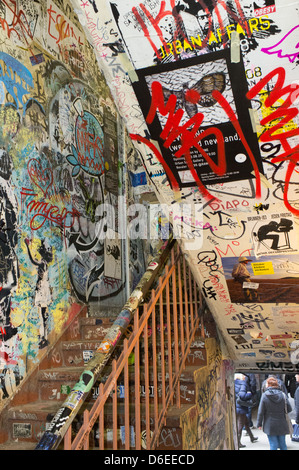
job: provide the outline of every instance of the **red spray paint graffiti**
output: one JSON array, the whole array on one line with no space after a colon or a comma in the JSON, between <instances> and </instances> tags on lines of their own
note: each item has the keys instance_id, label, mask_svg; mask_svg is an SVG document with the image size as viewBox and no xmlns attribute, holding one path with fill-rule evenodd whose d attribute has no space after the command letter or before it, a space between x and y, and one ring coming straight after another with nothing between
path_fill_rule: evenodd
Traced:
<instances>
[{"instance_id":1,"label":"red spray paint graffiti","mask_svg":"<svg viewBox=\"0 0 299 470\"><path fill-rule=\"evenodd\" d=\"M168 149L175 139L181 137L181 147L173 155L177 158L184 157L190 171L197 185L204 197L210 200L214 198L202 183L194 167L191 155L191 149L194 148L200 153L209 165L212 171L218 175L224 175L226 171L226 158L224 141L224 137L220 129L213 127L206 129L199 133L200 127L204 118L204 113L197 113L183 125L180 124L184 112L181 108L176 111L177 97L172 94L165 105L162 85L156 81L152 83L152 99L150 109L146 118L147 123L151 125L158 111L163 116L168 116L167 121L160 135L160 139L164 140L164 148ZM256 197L261 198L261 185L260 176L257 163L253 154L249 146L236 116L230 105L219 91L214 90L213 97L225 111L236 131L250 159L256 178ZM131 134L132 140L139 141L148 145L162 164L174 190L179 189L178 184L173 174L160 153L154 145L147 139L135 134ZM201 140L208 135L216 136L218 164L214 162L201 146ZM199 102L201 98L199 93L194 90L188 90L185 95L185 99L193 104Z\"/></svg>"},{"instance_id":2,"label":"red spray paint graffiti","mask_svg":"<svg viewBox=\"0 0 299 470\"><path fill-rule=\"evenodd\" d=\"M230 30L225 28L225 22L222 17L223 13L230 16L235 23L238 24L242 31L246 31L249 37L251 36L253 27L247 22L239 0L235 0L234 8L229 7L224 0L212 0L208 8L204 0L197 0L198 5L207 16L208 20L208 30L205 37L197 43L200 49L206 47L210 39L210 36L216 32L216 28L213 27L213 20L211 13L213 10L218 22L217 35L230 37ZM163 35L163 31L159 25L164 18L171 16L175 22L176 28L173 35L173 44L176 39L180 38L179 43L188 43L188 48L192 50L192 47L189 43L183 27L183 21L181 16L175 5L175 0L170 0L170 10L165 10L166 2L163 0L158 14L154 18L144 4L140 3L139 7L143 14L154 29L162 45L165 49L167 54L176 52L176 48L166 41ZM137 7L133 7L132 12L139 23L156 56L160 59L162 58L159 51L151 37L149 29ZM223 45L226 46L226 41L224 38Z\"/></svg>"},{"instance_id":3,"label":"red spray paint graffiti","mask_svg":"<svg viewBox=\"0 0 299 470\"><path fill-rule=\"evenodd\" d=\"M298 98L299 90L299 84L293 84L285 86L285 68L279 67L268 74L255 85L247 94L247 99L253 99L260 92L265 89L272 79L276 78L276 82L274 87L265 101L265 106L271 111L269 115L262 119L260 123L263 127L272 122L274 124L260 136L260 142L280 141L284 151L281 155L273 157L271 161L274 163L278 162L289 161L286 173L284 193L284 202L287 209L297 216L299 215L299 210L292 207L288 200L289 188L293 174L299 161L299 144L294 147L289 143L288 139L299 135L299 129L284 130L285 126L298 115L298 109L294 107L290 107L294 101ZM282 104L277 109L277 102L283 98L285 98ZM276 106L272 112L272 108L276 102Z\"/></svg>"}]
</instances>

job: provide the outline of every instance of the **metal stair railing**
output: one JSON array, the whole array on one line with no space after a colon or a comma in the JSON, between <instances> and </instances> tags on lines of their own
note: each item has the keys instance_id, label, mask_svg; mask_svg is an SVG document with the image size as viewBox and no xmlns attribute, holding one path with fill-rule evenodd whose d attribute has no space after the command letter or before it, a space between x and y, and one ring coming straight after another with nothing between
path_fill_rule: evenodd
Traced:
<instances>
[{"instance_id":1,"label":"metal stair railing","mask_svg":"<svg viewBox=\"0 0 299 470\"><path fill-rule=\"evenodd\" d=\"M64 450L73 450L88 449L94 445L100 449L153 449L158 446L159 434L164 424L168 407L175 402L176 406L180 407L180 376L196 331L199 325L202 308L202 298L189 266L174 240L169 240L162 247L158 255L150 264L146 272L115 321L93 357L87 365L78 382L73 388L65 401L52 420L37 446L35 450L56 450L64 438ZM97 382L99 394L90 410L86 404L83 414L83 422L78 430L79 411ZM113 354L121 344L122 350L120 356L113 360ZM104 371L109 367L111 371L107 379ZM203 323L201 317L201 327L203 333ZM119 380L122 385L118 386Z\"/></svg>"}]
</instances>

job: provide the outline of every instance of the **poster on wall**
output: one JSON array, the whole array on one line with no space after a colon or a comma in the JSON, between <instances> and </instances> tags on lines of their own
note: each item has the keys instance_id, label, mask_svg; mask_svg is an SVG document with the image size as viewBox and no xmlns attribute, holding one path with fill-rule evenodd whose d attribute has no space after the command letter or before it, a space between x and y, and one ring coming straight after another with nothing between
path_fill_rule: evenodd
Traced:
<instances>
[{"instance_id":1,"label":"poster on wall","mask_svg":"<svg viewBox=\"0 0 299 470\"><path fill-rule=\"evenodd\" d=\"M137 72L140 79L133 84L136 95L145 118L152 138L159 143L164 162L168 166L180 188L197 186L198 179L204 185L243 180L254 177L254 168L263 174L263 169L256 135L253 131L250 115L249 101L246 99L247 85L242 61L232 64L229 50L223 50L212 54L208 54L181 62L142 69Z\"/></svg>"},{"instance_id":2,"label":"poster on wall","mask_svg":"<svg viewBox=\"0 0 299 470\"><path fill-rule=\"evenodd\" d=\"M121 265L122 261L121 256L121 239L119 238L119 234L111 229L109 229L105 238L105 244L104 242L105 247L104 258L104 273L106 277L121 280L122 278L122 270Z\"/></svg>"},{"instance_id":3,"label":"poster on wall","mask_svg":"<svg viewBox=\"0 0 299 470\"><path fill-rule=\"evenodd\" d=\"M251 216L247 217L247 226L250 231L251 229L251 235L255 256L259 257L263 255L277 255L298 253L298 237L297 230L294 229L294 220L293 215L289 212L279 212L271 214Z\"/></svg>"},{"instance_id":4,"label":"poster on wall","mask_svg":"<svg viewBox=\"0 0 299 470\"><path fill-rule=\"evenodd\" d=\"M132 64L135 69L146 67L163 63L175 62L230 47L231 35L234 30L239 34L244 58L250 52L259 49L266 40L281 31L276 25L277 13L283 14L277 0L180 0L144 0L140 2L133 0L113 0L110 4L112 14L118 28L125 48ZM286 6L286 0L280 0Z\"/></svg>"},{"instance_id":5,"label":"poster on wall","mask_svg":"<svg viewBox=\"0 0 299 470\"><path fill-rule=\"evenodd\" d=\"M272 256L270 255L258 257L253 256L249 257L226 257L222 259L224 273L230 297L232 303L242 303L246 302L263 303L299 303L299 255L290 254L292 255Z\"/></svg>"},{"instance_id":6,"label":"poster on wall","mask_svg":"<svg viewBox=\"0 0 299 470\"><path fill-rule=\"evenodd\" d=\"M105 144L104 148L105 170L105 189L112 194L118 196L119 192L118 171L118 145L117 126L117 122L114 116L106 109L104 111L104 138Z\"/></svg>"}]
</instances>

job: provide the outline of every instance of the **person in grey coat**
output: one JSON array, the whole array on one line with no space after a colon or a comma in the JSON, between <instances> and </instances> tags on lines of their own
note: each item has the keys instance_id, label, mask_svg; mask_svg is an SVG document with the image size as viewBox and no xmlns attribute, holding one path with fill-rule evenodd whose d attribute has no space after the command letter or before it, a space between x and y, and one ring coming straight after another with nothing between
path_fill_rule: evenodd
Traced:
<instances>
[{"instance_id":1,"label":"person in grey coat","mask_svg":"<svg viewBox=\"0 0 299 470\"><path fill-rule=\"evenodd\" d=\"M289 413L293 410L285 393L281 390L277 379L273 377L269 377L266 382L267 388L261 398L258 410L257 421L257 426L260 430L263 424L263 430L265 434L267 434L270 446L270 450L287 450L285 435L290 434L286 411Z\"/></svg>"}]
</instances>

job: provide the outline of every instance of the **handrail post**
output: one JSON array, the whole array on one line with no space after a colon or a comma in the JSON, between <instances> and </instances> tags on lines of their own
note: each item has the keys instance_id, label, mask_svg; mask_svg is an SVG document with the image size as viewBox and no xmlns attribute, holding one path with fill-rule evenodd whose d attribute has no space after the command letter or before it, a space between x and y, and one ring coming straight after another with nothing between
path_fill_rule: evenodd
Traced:
<instances>
[{"instance_id":1,"label":"handrail post","mask_svg":"<svg viewBox=\"0 0 299 470\"><path fill-rule=\"evenodd\" d=\"M141 440L140 411L140 344L137 340L134 351L135 361L134 359L135 369L135 442L136 450L141 450ZM139 309L137 309L134 319L134 336L137 337L139 328Z\"/></svg>"},{"instance_id":2,"label":"handrail post","mask_svg":"<svg viewBox=\"0 0 299 470\"><path fill-rule=\"evenodd\" d=\"M175 268L172 275L172 286L173 304L173 308L174 342L174 350L175 368L176 373L179 368L179 341L178 328L177 305L177 297L176 274L176 264L174 254L172 250L171 256L172 264ZM176 388L176 404L180 409L180 381L178 380Z\"/></svg>"}]
</instances>

